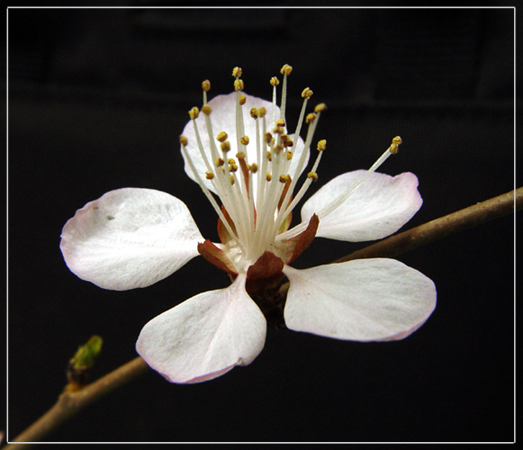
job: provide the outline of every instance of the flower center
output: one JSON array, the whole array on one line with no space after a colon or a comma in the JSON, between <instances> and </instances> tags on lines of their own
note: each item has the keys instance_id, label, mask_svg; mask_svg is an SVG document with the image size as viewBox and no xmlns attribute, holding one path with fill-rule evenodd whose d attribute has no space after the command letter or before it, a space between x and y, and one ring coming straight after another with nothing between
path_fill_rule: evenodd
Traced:
<instances>
[{"instance_id":1,"label":"flower center","mask_svg":"<svg viewBox=\"0 0 523 450\"><path fill-rule=\"evenodd\" d=\"M250 108L248 117L244 117L244 109L247 102L253 102L252 97L247 98L243 93L244 85L241 68L237 67L233 70L234 84L234 111L225 112L226 116L234 115L234 123L229 131L231 139L224 129L214 135L211 106L207 103L207 92L211 89L209 80L202 82L203 104L201 108L206 139L202 139L199 128L202 124L199 108L194 107L188 112L194 128L194 135L197 151L188 151L189 140L184 136L180 136L182 153L194 176L218 215L218 229L222 245L213 250L209 242L201 251L220 261L219 251L223 250L227 257L216 265L225 270L244 274L267 250L287 263L295 257L296 246L302 250L313 238L320 220L335 210L392 154L397 152L401 137L395 137L389 147L360 180L340 196L334 198L321 209L312 223L302 223L289 230L293 210L311 185L318 178L317 169L326 146L326 140L320 140L317 144L318 153L311 170L295 194L297 182L308 161L309 151L317 124L322 111L326 110L325 104L318 104L312 113L306 114L307 104L313 93L308 87L302 91L303 103L294 135L287 134L286 110L287 80L292 70L292 66L284 65L281 70L283 77L280 108L277 107L277 88L279 81L277 77L271 78L270 83L273 87L272 104L259 100L267 105L270 111L262 104ZM299 137L303 123L308 125L305 142ZM194 157L199 158L199 164L195 164ZM213 194L219 197L221 207ZM246 135L246 129L251 130L250 135Z\"/></svg>"},{"instance_id":2,"label":"flower center","mask_svg":"<svg viewBox=\"0 0 523 450\"><path fill-rule=\"evenodd\" d=\"M319 116L327 107L323 104L317 105L313 113L305 114L307 104L313 93L308 87L302 91L303 104L294 135L288 136L285 116L287 88L287 79L293 69L288 65L284 65L281 70L283 77L280 109L276 105L278 80L275 76L270 80L273 90L272 108L269 112L263 105L249 109L249 117L244 117L244 108L247 98L242 92L244 88L240 67L233 70L235 94L235 122L231 140L226 131L221 130L214 136L211 107L207 102L207 93L210 88L210 81L202 82L203 94L203 105L201 109L209 144L208 149L204 147L199 128L199 109L195 107L189 112L194 128L195 138L200 157L205 164L205 171L198 173L193 157L187 150L188 141L184 136L180 137L182 151L197 181L219 216L219 227L223 248L239 272L244 272L267 250L280 257L284 252L281 241L277 241L277 236L288 229L291 221L291 213L312 182L318 178L316 171L326 144L324 139L317 144L318 154L315 162L298 192L293 195L299 176L307 163L309 151ZM247 127L255 132L251 137L245 134L245 120L254 120L256 125ZM308 126L306 138L303 142L299 135L304 121ZM208 184L220 199L223 207L219 206ZM254 150L248 151L247 146L255 146Z\"/></svg>"}]
</instances>

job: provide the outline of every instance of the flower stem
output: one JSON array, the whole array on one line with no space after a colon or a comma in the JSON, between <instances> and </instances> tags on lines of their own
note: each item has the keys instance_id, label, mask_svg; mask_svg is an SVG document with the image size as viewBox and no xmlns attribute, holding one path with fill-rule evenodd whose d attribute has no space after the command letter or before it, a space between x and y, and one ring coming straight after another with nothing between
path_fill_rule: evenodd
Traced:
<instances>
[{"instance_id":1,"label":"flower stem","mask_svg":"<svg viewBox=\"0 0 523 450\"><path fill-rule=\"evenodd\" d=\"M489 221L498 218L508 215L523 208L523 186L517 189L450 214L417 227L395 235L336 260L334 264L355 259L377 257L392 257ZM65 392L60 395L56 404L47 412L18 436L12 442L38 442L55 429L91 403L127 383L146 371L148 366L139 356L98 380L74 392ZM280 289L280 293L285 294L290 284L286 283ZM30 444L24 445L16 444L18 449L28 448Z\"/></svg>"}]
</instances>

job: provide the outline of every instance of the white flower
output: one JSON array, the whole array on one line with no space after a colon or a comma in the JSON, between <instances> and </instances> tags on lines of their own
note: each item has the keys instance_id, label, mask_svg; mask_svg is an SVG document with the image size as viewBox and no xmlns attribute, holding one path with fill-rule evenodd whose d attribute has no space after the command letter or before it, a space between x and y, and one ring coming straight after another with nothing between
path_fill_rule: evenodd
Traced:
<instances>
[{"instance_id":1,"label":"white flower","mask_svg":"<svg viewBox=\"0 0 523 450\"><path fill-rule=\"evenodd\" d=\"M281 109L276 106L276 77L270 81L274 88L273 101L269 102L244 94L240 68L234 69L235 91L207 102L208 81L203 83L203 107L190 110L191 118L180 139L187 174L198 183L218 214L220 244L203 239L185 203L171 195L150 189L125 188L109 192L80 209L66 224L62 232L61 249L68 267L78 276L106 289L123 290L148 286L170 275L199 254L231 275L233 282L229 287L196 295L148 322L140 333L136 346L138 352L150 366L173 383L193 383L212 379L239 365L246 365L253 361L264 346L267 324L263 313L253 299L280 284L285 275L290 285L284 309L285 324L290 329L339 339L369 341L400 339L410 334L424 323L436 306L435 284L421 273L395 260L384 258L365 259L298 270L288 265L318 236L346 241L360 241L380 239L394 233L414 215L422 204L416 176L408 172L394 177L374 171L391 153L395 153L401 141L398 137L370 170L344 173L326 184L305 203L301 211L302 223L290 229L291 213L317 175L316 171L326 143L320 140L315 162L299 188L298 180L307 165L314 130L325 105L318 105L313 113L305 116L306 106L313 91L303 90L304 103L295 133L288 136L285 115L286 82L292 68L286 65L282 68L283 82ZM303 122L309 124L305 142L299 135Z\"/></svg>"}]
</instances>

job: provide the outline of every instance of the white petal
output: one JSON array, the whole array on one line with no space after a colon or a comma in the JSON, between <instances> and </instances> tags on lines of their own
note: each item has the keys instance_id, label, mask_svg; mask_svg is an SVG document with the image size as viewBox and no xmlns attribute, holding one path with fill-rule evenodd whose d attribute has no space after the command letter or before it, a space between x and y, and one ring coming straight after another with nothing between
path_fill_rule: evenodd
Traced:
<instances>
[{"instance_id":1,"label":"white petal","mask_svg":"<svg viewBox=\"0 0 523 450\"><path fill-rule=\"evenodd\" d=\"M290 287L287 297L284 316L287 327L296 331L302 331L328 337L347 340L368 341L400 339L410 334L423 324L434 310L436 302L436 291L434 283L424 275L396 260L383 258L357 260L336 264L325 265L303 270L297 270L287 266L284 271L290 281Z\"/></svg>"},{"instance_id":2,"label":"white petal","mask_svg":"<svg viewBox=\"0 0 523 450\"><path fill-rule=\"evenodd\" d=\"M319 228L316 236L352 242L381 239L392 234L409 221L422 205L422 199L417 189L418 183L417 177L411 173L403 173L394 177L380 173L371 173L368 179L364 182L349 196L347 200L331 213L326 216L320 216ZM330 203L333 199L342 195L367 173L363 170L358 170L340 175L329 182L311 197L304 205L301 212L303 222L308 221L313 213L319 213L324 206Z\"/></svg>"},{"instance_id":3,"label":"white petal","mask_svg":"<svg viewBox=\"0 0 523 450\"><path fill-rule=\"evenodd\" d=\"M203 239L186 205L175 197L163 192L147 189L125 188L108 192L99 199L88 203L69 220L63 228L60 246L65 260L71 271L81 278L106 289L123 290L148 286L170 275L198 254L197 243Z\"/></svg>"},{"instance_id":4,"label":"white petal","mask_svg":"<svg viewBox=\"0 0 523 450\"><path fill-rule=\"evenodd\" d=\"M136 345L137 351L148 364L171 382L180 383L192 383L210 380L227 372L237 365L249 365L263 349L266 335L266 320L258 307L247 294L245 290L245 276L240 274L229 288L200 293L149 321L142 330Z\"/></svg>"},{"instance_id":5,"label":"white petal","mask_svg":"<svg viewBox=\"0 0 523 450\"><path fill-rule=\"evenodd\" d=\"M208 103L212 110L210 115L214 141L219 146L216 137L219 132L223 131L227 133L231 148L229 154L232 158L238 152L236 126L236 91L226 95L218 95ZM258 162L259 167L256 143L256 121L251 117L249 112L253 108L265 107L267 111L266 119L268 131L272 129L272 102L267 101L244 93L247 102L242 106L243 114L244 131L251 141L247 147L247 163ZM188 121L182 133L188 140L187 151L198 173L209 190L214 191L211 181L205 178L206 166L199 150L192 121ZM203 148L208 161L212 164L214 160L211 153L211 147L203 113L201 113L196 121ZM295 173L299 160L304 148L304 141L299 137L298 141L293 148L293 156L289 171L291 175ZM196 181L194 174L185 160L185 171L190 178ZM276 119L279 119L280 108L276 107ZM261 118L260 123L260 131L263 136L263 128ZM255 191L257 185L253 183Z\"/></svg>"}]
</instances>

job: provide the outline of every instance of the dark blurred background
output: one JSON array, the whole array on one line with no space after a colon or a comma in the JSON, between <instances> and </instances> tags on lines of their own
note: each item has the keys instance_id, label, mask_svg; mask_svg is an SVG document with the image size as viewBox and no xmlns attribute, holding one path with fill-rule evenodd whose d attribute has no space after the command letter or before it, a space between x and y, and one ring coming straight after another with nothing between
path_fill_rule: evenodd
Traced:
<instances>
[{"instance_id":1,"label":"dark blurred background","mask_svg":"<svg viewBox=\"0 0 523 450\"><path fill-rule=\"evenodd\" d=\"M198 257L172 276L149 288L123 292L105 291L74 276L64 264L59 248L61 228L78 208L120 186L153 188L171 193L187 203L204 236L216 240L216 215L196 184L185 176L177 139L188 119L187 110L201 103L201 80L212 80L211 96L232 91L232 67L242 66L246 93L271 98L269 80L286 62L295 68L290 79L288 121L293 129L301 103L299 93L307 86L314 91L313 101L328 104L315 136L329 141L313 191L339 173L369 167L397 134L404 139L398 155L389 159L380 171L394 175L409 170L418 176L424 204L406 229L511 190L514 185L514 8L436 9L343 9L291 8L295 2L280 3L289 7L261 9L8 9L9 67L8 139L9 211L9 435L12 439L51 406L64 386L67 361L93 333L104 337L104 347L93 374L97 378L136 357L134 343L145 322L199 292L227 286L227 276ZM56 442L288 441L513 441L514 226L510 215L398 257L434 280L438 290L438 306L425 325L405 340L386 343L343 342L301 333L269 330L265 349L253 363L207 383L186 386L172 385L153 371L95 403L47 439ZM363 246L318 239L293 265L302 268L329 262ZM148 6L150 2L131 2L136 6Z\"/></svg>"}]
</instances>

